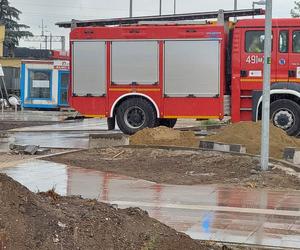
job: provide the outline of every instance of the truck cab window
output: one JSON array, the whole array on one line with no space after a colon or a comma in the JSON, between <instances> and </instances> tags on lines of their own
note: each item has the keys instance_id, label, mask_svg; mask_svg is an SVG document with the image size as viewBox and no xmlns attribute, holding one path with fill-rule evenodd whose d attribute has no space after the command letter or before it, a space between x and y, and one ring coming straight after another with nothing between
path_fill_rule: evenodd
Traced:
<instances>
[{"instance_id":1,"label":"truck cab window","mask_svg":"<svg viewBox=\"0 0 300 250\"><path fill-rule=\"evenodd\" d=\"M300 31L296 31L294 32L293 33L293 53L300 53Z\"/></svg>"},{"instance_id":2,"label":"truck cab window","mask_svg":"<svg viewBox=\"0 0 300 250\"><path fill-rule=\"evenodd\" d=\"M289 32L287 31L280 31L279 38L279 52L282 53L288 53L288 46L289 48L288 44L289 38L288 40Z\"/></svg>"},{"instance_id":3,"label":"truck cab window","mask_svg":"<svg viewBox=\"0 0 300 250\"><path fill-rule=\"evenodd\" d=\"M246 33L245 42L246 40L245 48L246 52L251 53L263 53L264 51L264 31L247 31Z\"/></svg>"}]
</instances>

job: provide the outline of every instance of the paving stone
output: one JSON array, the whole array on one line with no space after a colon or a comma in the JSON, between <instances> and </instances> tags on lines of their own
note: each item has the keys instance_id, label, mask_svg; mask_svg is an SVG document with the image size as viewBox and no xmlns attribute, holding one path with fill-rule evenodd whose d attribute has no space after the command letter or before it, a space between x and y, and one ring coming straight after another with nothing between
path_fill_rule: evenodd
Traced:
<instances>
[{"instance_id":1,"label":"paving stone","mask_svg":"<svg viewBox=\"0 0 300 250\"><path fill-rule=\"evenodd\" d=\"M33 145L27 145L24 150L25 155L26 154L35 155L39 149L39 146Z\"/></svg>"}]
</instances>

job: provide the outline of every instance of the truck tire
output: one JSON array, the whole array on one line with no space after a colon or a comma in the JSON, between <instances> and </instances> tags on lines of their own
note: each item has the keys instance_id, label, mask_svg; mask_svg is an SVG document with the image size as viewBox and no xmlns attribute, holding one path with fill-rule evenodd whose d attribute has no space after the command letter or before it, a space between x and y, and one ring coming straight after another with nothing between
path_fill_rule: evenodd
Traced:
<instances>
[{"instance_id":1,"label":"truck tire","mask_svg":"<svg viewBox=\"0 0 300 250\"><path fill-rule=\"evenodd\" d=\"M108 131L109 130L110 131L115 129L115 117L110 117L112 118L107 118Z\"/></svg>"},{"instance_id":2,"label":"truck tire","mask_svg":"<svg viewBox=\"0 0 300 250\"><path fill-rule=\"evenodd\" d=\"M176 124L177 120L178 119L159 119L159 126L166 126L164 127L174 128Z\"/></svg>"},{"instance_id":3,"label":"truck tire","mask_svg":"<svg viewBox=\"0 0 300 250\"><path fill-rule=\"evenodd\" d=\"M274 125L286 131L288 135L293 136L298 135L300 131L300 107L296 102L286 99L281 99L271 103L270 109L270 113L271 119Z\"/></svg>"},{"instance_id":4,"label":"truck tire","mask_svg":"<svg viewBox=\"0 0 300 250\"><path fill-rule=\"evenodd\" d=\"M156 112L152 104L146 100L141 98L130 98L121 103L117 110L116 115L117 119L117 123L121 131L126 134L131 135L147 127L151 128L157 126L157 117Z\"/></svg>"}]
</instances>

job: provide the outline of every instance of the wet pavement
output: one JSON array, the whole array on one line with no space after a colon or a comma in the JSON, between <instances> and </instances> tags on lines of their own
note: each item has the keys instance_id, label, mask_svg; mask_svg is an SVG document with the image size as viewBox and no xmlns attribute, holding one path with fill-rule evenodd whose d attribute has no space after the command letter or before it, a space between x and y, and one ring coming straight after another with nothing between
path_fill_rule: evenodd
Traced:
<instances>
[{"instance_id":1,"label":"wet pavement","mask_svg":"<svg viewBox=\"0 0 300 250\"><path fill-rule=\"evenodd\" d=\"M96 118L92 119L76 120L74 121L57 124L38 126L29 127L13 129L9 131L20 132L45 132L72 131L104 131L108 129L106 121L106 119L99 119Z\"/></svg>"},{"instance_id":2,"label":"wet pavement","mask_svg":"<svg viewBox=\"0 0 300 250\"><path fill-rule=\"evenodd\" d=\"M81 195L86 198L90 198L109 203L116 204L121 208L130 207L140 207L148 211L150 216L157 219L181 232L185 232L193 238L198 239L247 244L263 245L273 247L281 247L300 248L300 191L275 191L257 190L210 185L198 186L187 186L163 185L114 174L66 166L66 165L43 161L35 160L21 164L12 168L0 169L0 171L9 175L33 191L46 191L54 187L57 192L62 195Z\"/></svg>"},{"instance_id":3,"label":"wet pavement","mask_svg":"<svg viewBox=\"0 0 300 250\"><path fill-rule=\"evenodd\" d=\"M62 121L66 119L66 118L71 114L67 112L49 111L28 111L8 112L7 111L2 113L0 111L0 121L30 121L57 122Z\"/></svg>"},{"instance_id":4,"label":"wet pavement","mask_svg":"<svg viewBox=\"0 0 300 250\"><path fill-rule=\"evenodd\" d=\"M12 129L11 131L18 132L45 132L52 131L50 132L64 131L104 131L108 129L106 119L93 118L93 119L76 120L76 121L64 123L48 125L29 127ZM200 126L200 122L195 120L188 120L182 119L177 121L176 128L184 128ZM116 130L119 131L119 129L117 125L116 126Z\"/></svg>"},{"instance_id":5,"label":"wet pavement","mask_svg":"<svg viewBox=\"0 0 300 250\"><path fill-rule=\"evenodd\" d=\"M88 148L89 142L89 134L106 134L119 133L120 131L116 125L115 131L108 131L106 119L99 119L95 118L91 119L78 120L70 122L56 124L18 128L9 130L9 142L0 142L0 152L7 152L9 143L13 143L23 145L39 145L40 147L55 148L62 148L71 149L78 148L83 149ZM37 112L31 112L23 113L23 117L20 111L20 119L27 119L32 120L34 116L39 121L52 118L55 119L60 119L64 115L58 116L59 112ZM180 120L178 123L177 128L192 127L199 123L198 121L190 120ZM9 114L10 118L14 117L13 114Z\"/></svg>"},{"instance_id":6,"label":"wet pavement","mask_svg":"<svg viewBox=\"0 0 300 250\"><path fill-rule=\"evenodd\" d=\"M78 120L70 122L48 125L28 127L13 129L8 131L9 139L0 141L0 152L7 152L9 144L12 143L23 145L39 145L40 147L73 149L76 148L83 149L88 148L89 144L89 134L96 134L119 133L120 131L116 129L115 131L107 131L107 125L105 119L87 119L83 120ZM37 117L29 112L30 116L26 116L22 118L32 119L31 114L33 117ZM39 119L45 118L39 114ZM56 120L59 117L54 116ZM54 112L55 115L59 112Z\"/></svg>"}]
</instances>

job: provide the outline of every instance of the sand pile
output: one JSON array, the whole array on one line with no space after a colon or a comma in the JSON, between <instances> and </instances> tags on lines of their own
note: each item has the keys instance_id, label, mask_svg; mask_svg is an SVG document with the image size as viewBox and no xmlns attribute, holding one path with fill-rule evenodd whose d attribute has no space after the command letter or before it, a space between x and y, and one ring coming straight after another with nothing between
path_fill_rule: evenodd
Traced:
<instances>
[{"instance_id":1,"label":"sand pile","mask_svg":"<svg viewBox=\"0 0 300 250\"><path fill-rule=\"evenodd\" d=\"M130 137L130 145L161 145L174 146L199 147L199 140L194 134L194 132L190 131L182 131L176 130L162 126L154 128L147 128L140 131Z\"/></svg>"},{"instance_id":2,"label":"sand pile","mask_svg":"<svg viewBox=\"0 0 300 250\"><path fill-rule=\"evenodd\" d=\"M206 249L219 250L223 248L198 241L194 241L189 237L172 229L149 217L147 213L137 208L121 209L115 208L107 204L101 203L94 200L85 200L78 197L61 197L52 191L41 194L34 194L21 185L5 175L0 174L0 245L1 249L28 249L32 250L39 249L97 249L101 250L112 249L195 249Z\"/></svg>"},{"instance_id":3,"label":"sand pile","mask_svg":"<svg viewBox=\"0 0 300 250\"><path fill-rule=\"evenodd\" d=\"M239 122L241 123L232 124L224 128L221 132L216 135L209 136L204 140L219 142L235 144L241 144L246 146L247 153L256 154L260 154L261 134L261 123L249 122ZM270 124L270 156L277 158L282 158L284 149L286 147L300 147L300 140L289 136L282 130Z\"/></svg>"}]
</instances>

